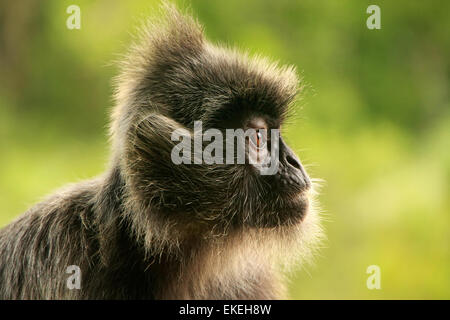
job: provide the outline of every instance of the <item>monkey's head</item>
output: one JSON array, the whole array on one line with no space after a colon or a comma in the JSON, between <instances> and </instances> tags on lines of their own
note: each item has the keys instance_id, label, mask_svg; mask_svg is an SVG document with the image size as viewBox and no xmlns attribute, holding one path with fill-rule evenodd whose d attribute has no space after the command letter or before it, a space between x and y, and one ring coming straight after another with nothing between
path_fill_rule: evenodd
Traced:
<instances>
[{"instance_id":1,"label":"monkey's head","mask_svg":"<svg viewBox=\"0 0 450 320\"><path fill-rule=\"evenodd\" d=\"M205 40L201 27L191 18L183 15L169 6L166 11L164 20L148 25L142 33L138 44L134 46L122 66L122 75L118 78L117 105L113 117L112 131L116 154L125 177L129 203L138 211L143 212L153 225L161 225L159 232L174 235L187 231L194 236L221 235L235 230L272 229L302 225L311 213L311 182L300 160L285 142L282 135L272 130L281 128L298 91L298 79L292 67L280 67L262 58L249 56L234 50L214 45ZM245 163L227 163L226 154L232 148L235 160L239 146L236 139L234 148L226 141L227 129L254 129L254 136L247 136L244 140L257 145L264 144L269 154L278 153L276 170L270 174L262 174L261 165L249 162L250 153L249 148L244 149ZM223 163L195 163L194 126L195 121L201 121L203 136L202 150L215 139L205 139L205 132L209 129L216 129L223 134ZM177 136L192 136L191 150L186 149L191 163L174 163L173 151L182 139L173 140L174 132L182 132ZM265 139L259 134L266 130L267 134Z\"/></svg>"}]
</instances>

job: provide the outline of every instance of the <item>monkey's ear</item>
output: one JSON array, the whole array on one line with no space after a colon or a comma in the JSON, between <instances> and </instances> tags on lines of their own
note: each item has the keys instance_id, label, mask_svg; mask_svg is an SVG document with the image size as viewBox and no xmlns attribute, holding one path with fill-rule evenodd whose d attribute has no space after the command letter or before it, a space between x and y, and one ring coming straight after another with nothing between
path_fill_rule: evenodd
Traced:
<instances>
[{"instance_id":1,"label":"monkey's ear","mask_svg":"<svg viewBox=\"0 0 450 320\"><path fill-rule=\"evenodd\" d=\"M180 185L179 184L181 177L189 176L190 166L176 165L172 158L172 151L179 141L172 141L172 134L176 132L186 136L188 142L190 143L190 131L175 121L163 115L157 113L153 113L144 117L131 127L128 134L125 156L122 163L127 179L127 183L135 196L140 197L141 201L147 202L154 201L159 202L159 192L170 190L175 192L179 192ZM194 176L192 180L186 181L187 190L192 190L192 183L199 185ZM197 176L202 177L202 173Z\"/></svg>"},{"instance_id":2,"label":"monkey's ear","mask_svg":"<svg viewBox=\"0 0 450 320\"><path fill-rule=\"evenodd\" d=\"M181 166L176 166L177 160L172 159L172 154L182 146L187 146L183 153L187 152L187 156L191 157L191 139L193 132L176 121L163 115L156 113L151 113L140 120L129 129L125 155L125 165L132 170L138 170L141 176L144 171L147 173L154 169L158 171L158 174L167 169L167 176L172 175L175 171L182 170ZM183 142L180 147L180 141Z\"/></svg>"},{"instance_id":3,"label":"monkey's ear","mask_svg":"<svg viewBox=\"0 0 450 320\"><path fill-rule=\"evenodd\" d=\"M135 151L139 153L143 156L147 155L148 158L152 158L157 157L162 158L170 154L175 143L171 139L173 132L185 132L187 136L191 133L186 128L176 121L163 115L156 113L152 113L146 116L133 126L129 132L129 140L131 144L128 148L136 149Z\"/></svg>"}]
</instances>

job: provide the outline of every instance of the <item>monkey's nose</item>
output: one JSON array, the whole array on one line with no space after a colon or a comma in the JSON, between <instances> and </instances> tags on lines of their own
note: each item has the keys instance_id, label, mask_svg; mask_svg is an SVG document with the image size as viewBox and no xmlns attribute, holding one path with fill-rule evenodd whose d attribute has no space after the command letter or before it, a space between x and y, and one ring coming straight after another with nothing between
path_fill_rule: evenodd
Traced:
<instances>
[{"instance_id":1,"label":"monkey's nose","mask_svg":"<svg viewBox=\"0 0 450 320\"><path fill-rule=\"evenodd\" d=\"M311 182L299 159L292 151L288 149L284 157L286 169L286 174L288 182L294 187L302 190L309 189L311 185Z\"/></svg>"},{"instance_id":2,"label":"monkey's nose","mask_svg":"<svg viewBox=\"0 0 450 320\"><path fill-rule=\"evenodd\" d=\"M295 168L300 170L301 169L301 165L298 159L295 158L290 155L287 155L286 158L286 162L288 163Z\"/></svg>"}]
</instances>

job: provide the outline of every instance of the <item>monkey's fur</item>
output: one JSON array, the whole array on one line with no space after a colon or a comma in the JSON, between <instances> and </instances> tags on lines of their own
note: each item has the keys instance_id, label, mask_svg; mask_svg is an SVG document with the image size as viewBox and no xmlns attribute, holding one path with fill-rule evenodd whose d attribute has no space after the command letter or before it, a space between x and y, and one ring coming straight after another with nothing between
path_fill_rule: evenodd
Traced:
<instances>
[{"instance_id":1,"label":"monkey's fur","mask_svg":"<svg viewBox=\"0 0 450 320\"><path fill-rule=\"evenodd\" d=\"M319 220L313 204L311 183L298 159L280 138L280 172L272 176L262 176L250 165L174 165L170 157L174 143L170 137L175 128L183 128L192 131L194 120L202 120L204 128L236 128L253 116L264 117L271 128L280 126L298 90L298 80L293 68L277 66L261 58L250 57L233 50L214 45L206 41L197 22L168 5L163 19L149 24L142 33L140 43L132 47L121 67L121 74L117 80L116 105L112 117L111 132L113 152L108 170L101 177L67 187L38 204L0 231L0 299L274 299L287 297L281 270L301 260L308 259L320 234ZM69 290L66 269L70 264L81 268L81 288Z\"/></svg>"}]
</instances>

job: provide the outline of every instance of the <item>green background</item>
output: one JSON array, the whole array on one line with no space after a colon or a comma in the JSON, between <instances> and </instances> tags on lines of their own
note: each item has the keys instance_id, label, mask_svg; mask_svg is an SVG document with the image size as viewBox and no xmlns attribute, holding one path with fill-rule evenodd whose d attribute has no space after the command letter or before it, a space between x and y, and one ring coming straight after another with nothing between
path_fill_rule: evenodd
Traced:
<instances>
[{"instance_id":1,"label":"green background","mask_svg":"<svg viewBox=\"0 0 450 320\"><path fill-rule=\"evenodd\" d=\"M420 298L450 298L450 104L449 100L450 48L450 1L274 1L205 1L180 2L181 8L189 7L204 25L207 36L213 41L232 45L296 66L308 86L297 106L298 113L285 128L288 141L307 166L312 177L325 179L320 196L328 239L316 260L294 274L290 285L292 298L387 299ZM97 0L45 1L0 1L0 227L6 224L51 191L67 183L95 176L104 170L108 159L107 122L113 105L111 79L118 72L114 62L126 49L134 30L144 18L155 11L155 2ZM68 30L66 7L75 3L81 7L81 30ZM368 30L366 9L372 3L381 7L381 30ZM366 268L377 264L381 270L381 290L368 290Z\"/></svg>"}]
</instances>

